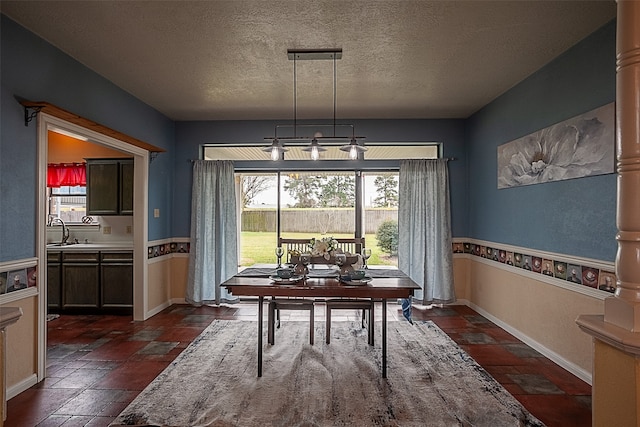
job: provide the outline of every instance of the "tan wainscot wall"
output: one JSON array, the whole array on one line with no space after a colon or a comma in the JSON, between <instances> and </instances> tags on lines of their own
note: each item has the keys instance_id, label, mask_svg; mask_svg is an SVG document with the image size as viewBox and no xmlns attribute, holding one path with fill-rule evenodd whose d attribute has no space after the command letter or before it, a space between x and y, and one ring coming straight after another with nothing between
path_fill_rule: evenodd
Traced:
<instances>
[{"instance_id":1,"label":"tan wainscot wall","mask_svg":"<svg viewBox=\"0 0 640 427\"><path fill-rule=\"evenodd\" d=\"M604 300L531 278L514 271L497 267L477 260L472 257L455 257L454 268L455 285L458 299L467 300L470 306L493 317L521 335L554 354L544 354L551 359L560 358L582 371L580 377L591 376L593 365L593 346L591 337L581 332L575 321L579 314L602 314L604 310Z\"/></svg>"},{"instance_id":2,"label":"tan wainscot wall","mask_svg":"<svg viewBox=\"0 0 640 427\"><path fill-rule=\"evenodd\" d=\"M171 297L174 302L183 302L186 295L187 282L188 278L189 257L184 255L182 256L174 256L172 259L172 276Z\"/></svg>"},{"instance_id":3,"label":"tan wainscot wall","mask_svg":"<svg viewBox=\"0 0 640 427\"><path fill-rule=\"evenodd\" d=\"M8 390L31 379L35 382L35 377L37 374L37 346L38 300L37 296L33 296L11 302L9 306L22 308L23 313L22 317L14 324L6 328L6 385Z\"/></svg>"},{"instance_id":4,"label":"tan wainscot wall","mask_svg":"<svg viewBox=\"0 0 640 427\"><path fill-rule=\"evenodd\" d=\"M154 314L171 305L171 291L172 269L171 256L164 256L149 260L148 269L148 311Z\"/></svg>"},{"instance_id":5,"label":"tan wainscot wall","mask_svg":"<svg viewBox=\"0 0 640 427\"><path fill-rule=\"evenodd\" d=\"M453 263L454 267L454 284L455 292L457 300L465 302L469 300L469 286L470 282L469 275L470 267L469 269L470 260L462 257L454 257Z\"/></svg>"}]
</instances>

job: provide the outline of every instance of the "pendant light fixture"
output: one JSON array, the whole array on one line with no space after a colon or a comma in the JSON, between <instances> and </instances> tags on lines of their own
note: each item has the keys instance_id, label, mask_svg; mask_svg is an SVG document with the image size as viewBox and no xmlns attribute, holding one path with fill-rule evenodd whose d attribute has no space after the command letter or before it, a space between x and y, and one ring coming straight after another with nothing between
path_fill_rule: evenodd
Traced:
<instances>
[{"instance_id":1,"label":"pendant light fixture","mask_svg":"<svg viewBox=\"0 0 640 427\"><path fill-rule=\"evenodd\" d=\"M309 146L306 147L301 150L310 153L311 160L315 160L313 161L319 160L320 154L320 152L328 151L323 147L319 145L317 138L313 138Z\"/></svg>"},{"instance_id":2,"label":"pendant light fixture","mask_svg":"<svg viewBox=\"0 0 640 427\"><path fill-rule=\"evenodd\" d=\"M359 144L357 140L354 137L349 144L341 147L340 148L341 151L349 152L349 158L352 160L357 160L360 153L367 151L367 148Z\"/></svg>"},{"instance_id":3,"label":"pendant light fixture","mask_svg":"<svg viewBox=\"0 0 640 427\"><path fill-rule=\"evenodd\" d=\"M283 156L284 151L285 152L289 150L281 144L277 138L274 138L271 145L262 149L264 151L270 153L271 160L275 161L280 160Z\"/></svg>"},{"instance_id":4,"label":"pendant light fixture","mask_svg":"<svg viewBox=\"0 0 640 427\"><path fill-rule=\"evenodd\" d=\"M355 160L361 157L360 154L367 150L364 144L359 141L365 138L355 135L355 127L351 124L336 124L336 117L337 68L336 60L342 58L342 49L308 49L302 50L288 49L288 58L294 61L293 72L294 112L293 125L276 125L274 136L264 138L272 141L271 145L261 150L271 153L271 159L275 161L284 159L284 152L289 151L284 146L284 141L296 143L310 143L301 150L310 153L311 160L320 160L320 153L328 150L320 145L320 140L324 141L329 144L336 145L341 142L348 144L340 146L340 150L348 153L350 159ZM298 125L297 120L297 60L326 60L333 59L333 124L310 124ZM316 131L313 136L298 136L298 128L315 129ZM278 136L278 129L293 128L293 136ZM316 129L332 126L333 134L329 136L325 136ZM337 135L335 130L346 128L351 130L350 135Z\"/></svg>"}]
</instances>

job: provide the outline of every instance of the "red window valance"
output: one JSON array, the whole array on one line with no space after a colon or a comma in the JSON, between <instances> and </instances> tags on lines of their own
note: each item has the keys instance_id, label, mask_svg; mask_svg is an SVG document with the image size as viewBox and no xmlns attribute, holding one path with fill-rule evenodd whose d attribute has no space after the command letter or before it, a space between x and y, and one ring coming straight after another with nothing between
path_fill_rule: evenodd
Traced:
<instances>
[{"instance_id":1,"label":"red window valance","mask_svg":"<svg viewBox=\"0 0 640 427\"><path fill-rule=\"evenodd\" d=\"M64 164L48 164L47 173L47 187L58 188L62 186L86 186L86 163L66 163Z\"/></svg>"}]
</instances>

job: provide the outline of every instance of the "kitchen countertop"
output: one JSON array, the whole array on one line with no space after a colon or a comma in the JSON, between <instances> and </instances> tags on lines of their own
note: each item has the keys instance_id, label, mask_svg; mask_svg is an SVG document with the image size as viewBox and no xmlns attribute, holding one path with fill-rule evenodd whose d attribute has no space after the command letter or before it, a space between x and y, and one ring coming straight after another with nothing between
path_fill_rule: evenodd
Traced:
<instances>
[{"instance_id":1,"label":"kitchen countertop","mask_svg":"<svg viewBox=\"0 0 640 427\"><path fill-rule=\"evenodd\" d=\"M58 244L54 243L47 244L46 249L51 252L55 251L76 252L98 251L115 250L133 250L133 242L124 241L120 242L104 242L86 243L68 244L60 247Z\"/></svg>"}]
</instances>

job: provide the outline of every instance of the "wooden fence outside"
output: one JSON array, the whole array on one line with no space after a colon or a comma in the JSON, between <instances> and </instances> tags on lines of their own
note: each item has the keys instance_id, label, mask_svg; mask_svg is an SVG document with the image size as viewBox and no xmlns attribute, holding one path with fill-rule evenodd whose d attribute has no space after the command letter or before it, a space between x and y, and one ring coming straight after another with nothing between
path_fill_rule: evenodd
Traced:
<instances>
[{"instance_id":1,"label":"wooden fence outside","mask_svg":"<svg viewBox=\"0 0 640 427\"><path fill-rule=\"evenodd\" d=\"M353 233L355 226L355 219L354 210L341 208L325 209L311 208L313 209L281 209L281 224L282 232L301 232L318 231L323 234ZM255 232L274 232L276 228L276 209L245 209L241 215L241 230ZM397 209L377 208L365 209L365 234L374 234L382 222L389 220L397 220Z\"/></svg>"}]
</instances>

